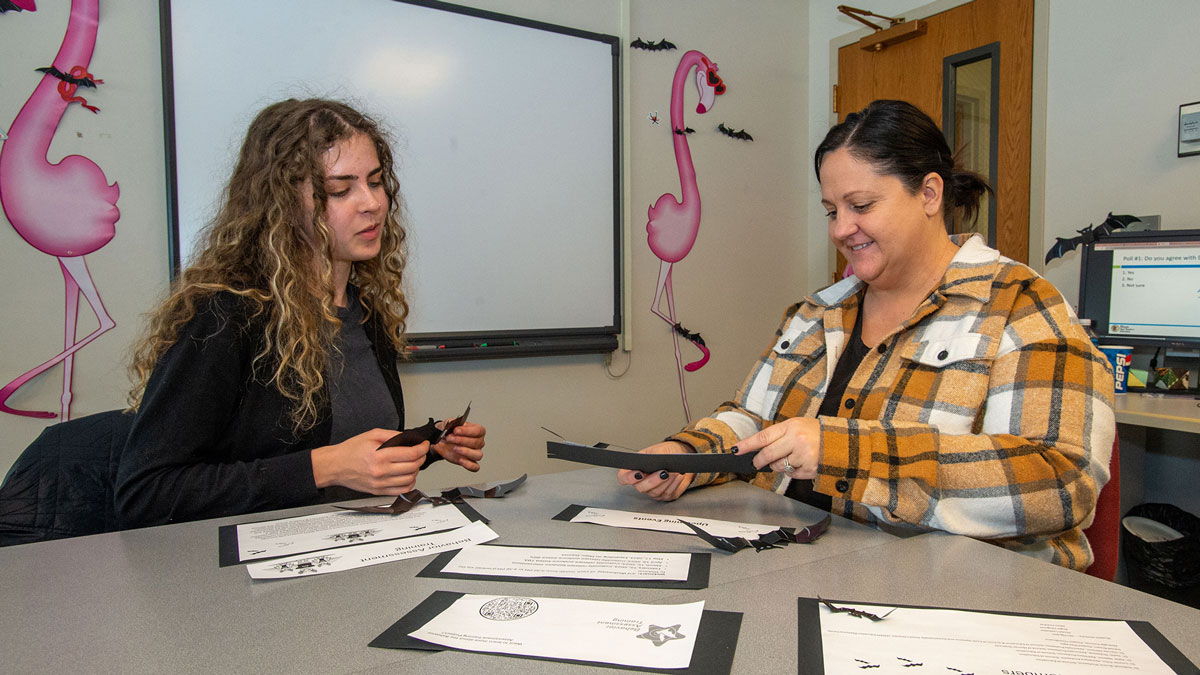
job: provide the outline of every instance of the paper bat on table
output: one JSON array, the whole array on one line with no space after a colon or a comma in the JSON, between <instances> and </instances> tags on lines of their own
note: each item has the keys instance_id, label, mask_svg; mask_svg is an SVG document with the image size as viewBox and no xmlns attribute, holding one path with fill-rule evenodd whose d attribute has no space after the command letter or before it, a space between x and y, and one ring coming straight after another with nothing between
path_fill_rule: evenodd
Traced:
<instances>
[{"instance_id":1,"label":"paper bat on table","mask_svg":"<svg viewBox=\"0 0 1200 675\"><path fill-rule=\"evenodd\" d=\"M832 613L847 613L852 616L859 618L866 618L875 621L881 621L897 609L893 608L886 613L880 616L866 611L850 607L835 606L828 601L818 596L818 600L826 606Z\"/></svg>"},{"instance_id":2,"label":"paper bat on table","mask_svg":"<svg viewBox=\"0 0 1200 675\"><path fill-rule=\"evenodd\" d=\"M1048 264L1052 260L1058 258L1075 249L1081 244L1086 245L1106 237L1116 230L1125 228L1134 222L1141 222L1139 218L1131 215L1114 215L1110 212L1105 220L1098 226L1089 226L1077 231L1079 236L1067 238L1056 237L1056 242L1047 253L1044 262Z\"/></svg>"},{"instance_id":3,"label":"paper bat on table","mask_svg":"<svg viewBox=\"0 0 1200 675\"><path fill-rule=\"evenodd\" d=\"M732 138L749 141L754 141L753 137L743 129L744 130L735 131L722 123L718 125L717 130L723 134Z\"/></svg>"},{"instance_id":4,"label":"paper bat on table","mask_svg":"<svg viewBox=\"0 0 1200 675\"><path fill-rule=\"evenodd\" d=\"M752 546L758 551L786 546L790 543L811 543L821 536L827 529L831 523L831 515L826 515L821 521L802 528L798 531L789 527L782 527L774 531L766 533L753 540L748 540L741 537L718 537L685 520L679 520L691 529L702 539L716 548L730 552L735 552Z\"/></svg>"},{"instance_id":5,"label":"paper bat on table","mask_svg":"<svg viewBox=\"0 0 1200 675\"><path fill-rule=\"evenodd\" d=\"M644 41L639 37L630 43L630 48L651 51L671 50L676 49L676 45L666 40L665 38L657 42L648 42Z\"/></svg>"},{"instance_id":6,"label":"paper bat on table","mask_svg":"<svg viewBox=\"0 0 1200 675\"><path fill-rule=\"evenodd\" d=\"M443 506L449 504L462 502L464 497L483 498L498 498L506 495L522 485L528 477L526 473L511 481L490 486L486 483L476 484L448 489L435 496L426 495L419 490L415 489L398 496L391 505L360 506L356 507L334 505L338 508L365 513L383 513L397 515L405 513L422 502L427 502L435 506Z\"/></svg>"}]
</instances>

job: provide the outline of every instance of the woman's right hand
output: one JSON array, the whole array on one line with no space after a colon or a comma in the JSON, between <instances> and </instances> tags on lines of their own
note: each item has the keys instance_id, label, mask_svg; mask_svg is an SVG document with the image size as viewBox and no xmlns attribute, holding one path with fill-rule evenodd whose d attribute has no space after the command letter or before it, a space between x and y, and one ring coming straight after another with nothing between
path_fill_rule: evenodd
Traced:
<instances>
[{"instance_id":1,"label":"woman's right hand","mask_svg":"<svg viewBox=\"0 0 1200 675\"><path fill-rule=\"evenodd\" d=\"M656 473L645 475L638 471L622 469L618 471L618 482L623 485L631 485L640 492L656 500L663 501L674 501L685 492L695 478L695 473L672 473L664 470ZM676 441L667 441L647 447L639 452L649 454L682 454L692 452L690 448L684 444Z\"/></svg>"},{"instance_id":2,"label":"woman's right hand","mask_svg":"<svg viewBox=\"0 0 1200 675\"><path fill-rule=\"evenodd\" d=\"M311 451L314 479L318 488L340 485L357 491L380 495L398 496L414 488L417 475L426 458L429 448L427 441L414 446L400 446L381 448L379 446L397 434L396 430L372 429L334 445L320 447Z\"/></svg>"}]
</instances>

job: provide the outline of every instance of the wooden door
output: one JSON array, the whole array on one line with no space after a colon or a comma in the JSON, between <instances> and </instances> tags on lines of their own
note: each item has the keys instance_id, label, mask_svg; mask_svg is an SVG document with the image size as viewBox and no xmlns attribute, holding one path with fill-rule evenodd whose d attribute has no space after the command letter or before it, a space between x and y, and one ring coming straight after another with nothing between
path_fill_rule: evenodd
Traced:
<instances>
[{"instance_id":1,"label":"wooden door","mask_svg":"<svg viewBox=\"0 0 1200 675\"><path fill-rule=\"evenodd\" d=\"M835 107L839 121L876 99L899 99L909 101L927 113L946 131L943 95L947 61L960 62L962 56L987 51L994 55L995 97L995 134L990 171L980 171L990 179L995 190L993 246L1016 261L1027 262L1029 233L1030 157L1033 44L1033 0L977 0L920 20L927 26L924 34L877 51L865 50L856 43L839 49ZM948 134L952 150L986 156L980 144L958 143ZM973 224L954 224L954 231L971 231ZM838 254L838 279L846 261ZM982 209L980 218L988 218L988 208Z\"/></svg>"}]
</instances>

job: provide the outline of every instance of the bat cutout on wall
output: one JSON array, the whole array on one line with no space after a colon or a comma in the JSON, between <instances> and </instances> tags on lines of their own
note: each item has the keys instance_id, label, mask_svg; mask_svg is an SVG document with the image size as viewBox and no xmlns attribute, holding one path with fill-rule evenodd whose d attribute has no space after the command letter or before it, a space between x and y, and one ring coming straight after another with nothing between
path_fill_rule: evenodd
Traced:
<instances>
[{"instance_id":1,"label":"bat cutout on wall","mask_svg":"<svg viewBox=\"0 0 1200 675\"><path fill-rule=\"evenodd\" d=\"M66 83L91 88L96 88L98 83L103 83L103 80L95 80L90 75L82 77L75 77L67 73L60 71L53 66L35 68L35 71L50 75Z\"/></svg>"},{"instance_id":2,"label":"bat cutout on wall","mask_svg":"<svg viewBox=\"0 0 1200 675\"><path fill-rule=\"evenodd\" d=\"M1044 262L1048 264L1051 260L1058 258L1075 249L1081 244L1086 245L1105 238L1117 229L1123 229L1136 222L1141 222L1139 218L1131 215L1114 215L1110 212L1105 220L1098 226L1089 226L1077 231L1079 236L1067 238L1056 237L1056 242L1046 254Z\"/></svg>"},{"instance_id":3,"label":"bat cutout on wall","mask_svg":"<svg viewBox=\"0 0 1200 675\"><path fill-rule=\"evenodd\" d=\"M718 131L723 134L732 138L749 141L754 141L753 137L743 129L744 130L735 131L721 123L717 127Z\"/></svg>"},{"instance_id":4,"label":"bat cutout on wall","mask_svg":"<svg viewBox=\"0 0 1200 675\"><path fill-rule=\"evenodd\" d=\"M648 51L656 51L673 50L677 48L676 45L666 40L665 38L657 42L648 42L644 41L639 37L630 43L630 48L647 50Z\"/></svg>"},{"instance_id":5,"label":"bat cutout on wall","mask_svg":"<svg viewBox=\"0 0 1200 675\"><path fill-rule=\"evenodd\" d=\"M676 333L690 342L694 345L701 351L702 355L701 359L692 363L686 364L683 368L688 372L693 372L704 366L710 358L711 354L704 340L698 332L691 332L684 328L680 323L676 322L672 327Z\"/></svg>"},{"instance_id":6,"label":"bat cutout on wall","mask_svg":"<svg viewBox=\"0 0 1200 675\"><path fill-rule=\"evenodd\" d=\"M695 133L695 130L689 127L685 127L683 128L678 128L674 129L674 133L679 135L690 134Z\"/></svg>"}]
</instances>

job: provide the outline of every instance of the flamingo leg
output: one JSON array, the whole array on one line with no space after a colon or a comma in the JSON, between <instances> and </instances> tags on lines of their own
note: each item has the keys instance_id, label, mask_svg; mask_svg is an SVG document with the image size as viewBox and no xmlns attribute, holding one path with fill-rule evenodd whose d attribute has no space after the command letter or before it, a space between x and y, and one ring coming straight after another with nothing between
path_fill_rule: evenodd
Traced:
<instances>
[{"instance_id":1,"label":"flamingo leg","mask_svg":"<svg viewBox=\"0 0 1200 675\"><path fill-rule=\"evenodd\" d=\"M60 269L64 277L65 300L64 333L64 353L76 342L80 291L79 285L69 271L65 268L60 260ZM70 419L70 406L72 397L74 355L72 352L63 361L63 379L61 401L61 420L65 421Z\"/></svg>"},{"instance_id":2,"label":"flamingo leg","mask_svg":"<svg viewBox=\"0 0 1200 675\"><path fill-rule=\"evenodd\" d=\"M74 341L61 352L50 359L23 374L0 389L0 412L44 419L54 418L57 414L46 411L31 411L14 409L7 405L7 400L21 387L31 380L69 357L104 333L115 327L115 323L104 307L82 256L75 257L60 257L59 262L65 278L69 277L68 288L68 305L70 301L70 284L76 285L77 293L81 293L95 313L99 322L97 329L79 341ZM65 332L74 332L72 328Z\"/></svg>"},{"instance_id":3,"label":"flamingo leg","mask_svg":"<svg viewBox=\"0 0 1200 675\"><path fill-rule=\"evenodd\" d=\"M673 307L673 290L670 279L671 278L672 264L660 260L660 273L654 300L652 304L651 311L669 324L678 336L678 326ZM701 357L695 361L682 366L688 372L694 372L706 365L710 358L711 354L707 346L698 341L689 340L701 353ZM669 315L663 314L660 309L661 299L665 289L668 294ZM678 341L676 336L676 346Z\"/></svg>"},{"instance_id":4,"label":"flamingo leg","mask_svg":"<svg viewBox=\"0 0 1200 675\"><path fill-rule=\"evenodd\" d=\"M651 308L652 312L661 318L672 327L672 334L674 351L679 381L681 397L687 423L692 423L684 379L685 367L683 363L679 345L679 333L673 329L676 324L672 285L671 280L672 264L665 261L660 261L660 273L654 301ZM664 315L661 309L661 301L665 291L667 301L668 313Z\"/></svg>"}]
</instances>

